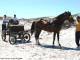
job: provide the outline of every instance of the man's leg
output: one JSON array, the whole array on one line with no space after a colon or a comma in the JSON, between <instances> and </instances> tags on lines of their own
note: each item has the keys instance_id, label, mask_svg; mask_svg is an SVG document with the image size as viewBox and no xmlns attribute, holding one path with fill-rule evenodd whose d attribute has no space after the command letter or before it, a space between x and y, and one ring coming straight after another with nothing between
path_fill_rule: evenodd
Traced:
<instances>
[{"instance_id":1,"label":"man's leg","mask_svg":"<svg viewBox=\"0 0 80 60\"><path fill-rule=\"evenodd\" d=\"M78 48L79 46L79 32L76 32L75 37L75 41Z\"/></svg>"}]
</instances>

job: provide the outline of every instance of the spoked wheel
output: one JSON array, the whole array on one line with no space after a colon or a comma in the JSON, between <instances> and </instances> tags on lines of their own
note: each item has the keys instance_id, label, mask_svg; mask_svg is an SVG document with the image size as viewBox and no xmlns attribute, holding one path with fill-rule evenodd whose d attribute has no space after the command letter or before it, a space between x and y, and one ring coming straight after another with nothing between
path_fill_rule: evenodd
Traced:
<instances>
[{"instance_id":1,"label":"spoked wheel","mask_svg":"<svg viewBox=\"0 0 80 60\"><path fill-rule=\"evenodd\" d=\"M25 43L26 42L30 42L30 34L29 33L25 33L24 36Z\"/></svg>"},{"instance_id":2,"label":"spoked wheel","mask_svg":"<svg viewBox=\"0 0 80 60\"><path fill-rule=\"evenodd\" d=\"M16 43L16 37L14 36L10 36L9 39L9 43L13 45L14 44Z\"/></svg>"},{"instance_id":3,"label":"spoked wheel","mask_svg":"<svg viewBox=\"0 0 80 60\"><path fill-rule=\"evenodd\" d=\"M2 40L5 41L6 39L6 30L3 30L1 36L2 36Z\"/></svg>"}]
</instances>

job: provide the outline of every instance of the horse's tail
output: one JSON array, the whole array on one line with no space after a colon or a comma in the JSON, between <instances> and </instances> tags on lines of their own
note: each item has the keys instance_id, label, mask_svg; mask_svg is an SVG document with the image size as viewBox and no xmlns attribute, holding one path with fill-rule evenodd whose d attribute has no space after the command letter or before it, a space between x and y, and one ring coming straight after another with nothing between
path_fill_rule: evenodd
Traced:
<instances>
[{"instance_id":1,"label":"horse's tail","mask_svg":"<svg viewBox=\"0 0 80 60\"><path fill-rule=\"evenodd\" d=\"M32 36L35 30L35 22L33 22L31 28L31 34Z\"/></svg>"}]
</instances>

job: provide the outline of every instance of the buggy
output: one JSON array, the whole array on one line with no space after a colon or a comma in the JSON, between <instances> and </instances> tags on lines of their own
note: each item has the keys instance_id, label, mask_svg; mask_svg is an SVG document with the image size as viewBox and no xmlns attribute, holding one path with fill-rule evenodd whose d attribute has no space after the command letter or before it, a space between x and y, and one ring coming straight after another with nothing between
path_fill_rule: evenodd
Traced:
<instances>
[{"instance_id":1,"label":"buggy","mask_svg":"<svg viewBox=\"0 0 80 60\"><path fill-rule=\"evenodd\" d=\"M28 30L25 31L24 29L24 25L18 25L10 24L8 23L6 27L6 24L2 24L2 40L5 41L6 40L6 36L9 35L9 43L11 44L15 44L18 39L19 39L25 42L29 42L30 40L30 35Z\"/></svg>"}]
</instances>

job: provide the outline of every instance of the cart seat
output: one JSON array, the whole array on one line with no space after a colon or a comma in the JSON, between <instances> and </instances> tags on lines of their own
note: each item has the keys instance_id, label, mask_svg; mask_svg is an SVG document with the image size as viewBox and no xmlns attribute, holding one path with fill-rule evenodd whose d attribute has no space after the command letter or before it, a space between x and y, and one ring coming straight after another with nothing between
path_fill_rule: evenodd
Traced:
<instances>
[{"instance_id":1,"label":"cart seat","mask_svg":"<svg viewBox=\"0 0 80 60\"><path fill-rule=\"evenodd\" d=\"M9 28L10 32L15 32L24 31L24 26L22 25L10 25Z\"/></svg>"}]
</instances>

